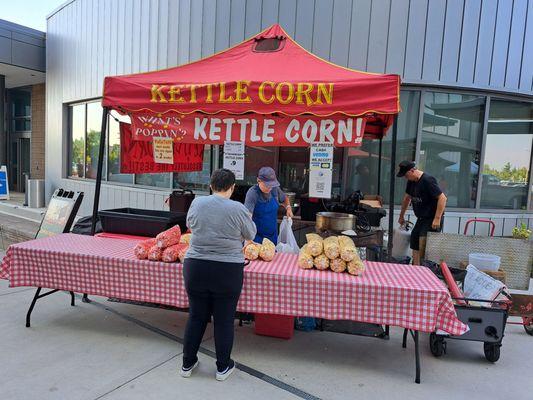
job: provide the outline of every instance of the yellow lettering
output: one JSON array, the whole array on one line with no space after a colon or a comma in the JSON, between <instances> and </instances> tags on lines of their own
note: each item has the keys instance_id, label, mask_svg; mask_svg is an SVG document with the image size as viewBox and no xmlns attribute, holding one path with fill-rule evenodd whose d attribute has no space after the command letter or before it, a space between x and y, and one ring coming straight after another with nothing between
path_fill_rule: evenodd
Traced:
<instances>
[{"instance_id":1,"label":"yellow lettering","mask_svg":"<svg viewBox=\"0 0 533 400\"><path fill-rule=\"evenodd\" d=\"M317 89L317 96L316 100L314 104L323 104L322 99L322 94L327 104L332 104L333 94L333 83L329 83L326 85L330 86L328 87L327 88L325 83L319 83Z\"/></svg>"},{"instance_id":2,"label":"yellow lettering","mask_svg":"<svg viewBox=\"0 0 533 400\"><path fill-rule=\"evenodd\" d=\"M212 84L208 84L206 85L207 91L206 103L213 103L212 94Z\"/></svg>"},{"instance_id":3,"label":"yellow lettering","mask_svg":"<svg viewBox=\"0 0 533 400\"><path fill-rule=\"evenodd\" d=\"M196 103L197 101L196 92L196 88L202 87L203 85L190 84L190 103Z\"/></svg>"},{"instance_id":4,"label":"yellow lettering","mask_svg":"<svg viewBox=\"0 0 533 400\"><path fill-rule=\"evenodd\" d=\"M284 104L289 104L294 98L294 89L293 85L287 82L280 82L276 87L276 97L279 103ZM288 92L287 96L284 100L282 90L284 85L288 88Z\"/></svg>"},{"instance_id":5,"label":"yellow lettering","mask_svg":"<svg viewBox=\"0 0 533 400\"><path fill-rule=\"evenodd\" d=\"M298 83L297 85L296 96L296 104L301 104L305 104L308 106L313 105L313 101L310 95L314 88L314 85L310 83ZM305 103L304 103L303 98L304 96L305 98Z\"/></svg>"},{"instance_id":6,"label":"yellow lettering","mask_svg":"<svg viewBox=\"0 0 533 400\"><path fill-rule=\"evenodd\" d=\"M270 81L265 81L260 84L258 92L259 99L265 104L271 104L275 99L274 95L267 99L265 96L264 89L265 91L265 86L269 86L272 88L274 87L274 83Z\"/></svg>"},{"instance_id":7,"label":"yellow lettering","mask_svg":"<svg viewBox=\"0 0 533 400\"><path fill-rule=\"evenodd\" d=\"M184 103L185 101L181 95L181 89L184 85L171 85L168 92L169 96L169 102L174 103Z\"/></svg>"},{"instance_id":8,"label":"yellow lettering","mask_svg":"<svg viewBox=\"0 0 533 400\"><path fill-rule=\"evenodd\" d=\"M151 90L151 102L159 102L164 103L168 102L162 90L167 87L164 85L159 85L153 84Z\"/></svg>"},{"instance_id":9,"label":"yellow lettering","mask_svg":"<svg viewBox=\"0 0 533 400\"><path fill-rule=\"evenodd\" d=\"M251 81L237 81L235 92L235 102L238 103L251 103L252 101L247 92L248 87L251 83Z\"/></svg>"},{"instance_id":10,"label":"yellow lettering","mask_svg":"<svg viewBox=\"0 0 533 400\"><path fill-rule=\"evenodd\" d=\"M225 96L226 87L225 89L225 82L220 82L219 87L220 87L219 98L219 103L234 103L234 100L232 96L231 96L227 98Z\"/></svg>"}]
</instances>

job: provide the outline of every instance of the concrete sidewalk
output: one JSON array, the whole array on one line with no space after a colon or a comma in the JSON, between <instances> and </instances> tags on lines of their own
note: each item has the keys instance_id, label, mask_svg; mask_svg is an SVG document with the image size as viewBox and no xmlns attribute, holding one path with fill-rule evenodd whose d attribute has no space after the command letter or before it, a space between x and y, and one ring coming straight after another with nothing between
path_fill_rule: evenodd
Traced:
<instances>
[{"instance_id":1,"label":"concrete sidewalk","mask_svg":"<svg viewBox=\"0 0 533 400\"><path fill-rule=\"evenodd\" d=\"M43 215L46 209L33 209L23 206L24 194L17 193L9 200L4 200L0 201L0 251L5 251L11 244L33 239L37 232Z\"/></svg>"},{"instance_id":2,"label":"concrete sidewalk","mask_svg":"<svg viewBox=\"0 0 533 400\"><path fill-rule=\"evenodd\" d=\"M521 326L508 325L500 362L492 365L484 359L482 344L449 340L447 354L438 360L430 354L427 335L421 335L422 385L414 384L414 357L412 341L406 350L401 348L402 329L392 329L390 341L316 331L309 333L296 332L294 338L289 341L253 335L253 326L236 327L234 358L242 367L226 382L215 382L214 340L210 325L204 339L199 370L189 379L183 379L176 373L183 352L181 343L187 315L180 312L109 302L105 298L93 297L94 303L86 304L77 299L76 307L70 307L69 295L57 293L38 301L34 311L31 328L24 328L25 314L34 293L33 288L7 288L7 282L0 280L0 328L2 389L0 397L7 400L50 399L160 400L171 399L334 399L470 399L506 398L516 400L532 399L531 358L533 351L533 337L527 335Z\"/></svg>"}]
</instances>

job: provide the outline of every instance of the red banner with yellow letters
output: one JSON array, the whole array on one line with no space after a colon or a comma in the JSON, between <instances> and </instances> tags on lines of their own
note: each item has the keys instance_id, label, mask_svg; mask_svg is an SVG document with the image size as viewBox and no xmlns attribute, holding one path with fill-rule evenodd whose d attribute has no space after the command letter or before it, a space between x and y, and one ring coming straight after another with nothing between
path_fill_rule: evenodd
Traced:
<instances>
[{"instance_id":1,"label":"red banner with yellow letters","mask_svg":"<svg viewBox=\"0 0 533 400\"><path fill-rule=\"evenodd\" d=\"M333 64L307 51L286 34L279 25L274 25L259 34L231 48L201 60L177 67L151 72L105 78L102 105L139 118L150 115L156 118L180 118L180 123L173 126L187 126L187 132L194 128L188 121L200 118L199 114L211 116L207 123L216 135L220 120L226 119L223 125L247 118L253 123L250 115L264 115L264 119L257 118L257 122L275 120L274 142L283 145L291 142L291 136L286 134L288 126L300 124L300 130L314 131L316 123L318 132L327 132L331 124L329 120L321 130L319 120L325 118L334 122L334 130L346 131L342 124L356 124L359 118L365 118L364 132L382 137L392 123L393 115L399 112L400 79L398 75L368 73ZM265 145L263 140L252 141L253 133L246 133L249 144ZM142 128L136 121L133 129Z\"/></svg>"}]
</instances>

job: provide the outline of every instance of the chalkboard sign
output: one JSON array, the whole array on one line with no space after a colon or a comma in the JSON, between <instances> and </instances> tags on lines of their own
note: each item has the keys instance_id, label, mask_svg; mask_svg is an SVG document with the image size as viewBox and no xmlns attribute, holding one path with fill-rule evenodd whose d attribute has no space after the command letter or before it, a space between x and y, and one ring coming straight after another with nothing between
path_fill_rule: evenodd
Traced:
<instances>
[{"instance_id":1,"label":"chalkboard sign","mask_svg":"<svg viewBox=\"0 0 533 400\"><path fill-rule=\"evenodd\" d=\"M0 169L0 200L9 200L9 190L8 181L7 170L6 166L1 166Z\"/></svg>"},{"instance_id":2,"label":"chalkboard sign","mask_svg":"<svg viewBox=\"0 0 533 400\"><path fill-rule=\"evenodd\" d=\"M42 221L38 232L35 238L41 238L55 235L57 234L69 232L72 226L72 224L80 206L83 198L83 192L66 191L62 189L57 189L54 193L49 204L45 215Z\"/></svg>"}]
</instances>

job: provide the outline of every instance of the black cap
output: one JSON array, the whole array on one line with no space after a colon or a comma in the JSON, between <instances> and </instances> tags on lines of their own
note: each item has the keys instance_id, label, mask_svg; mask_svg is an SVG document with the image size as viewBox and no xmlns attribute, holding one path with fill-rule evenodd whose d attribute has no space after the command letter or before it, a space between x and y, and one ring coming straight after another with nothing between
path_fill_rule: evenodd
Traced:
<instances>
[{"instance_id":1,"label":"black cap","mask_svg":"<svg viewBox=\"0 0 533 400\"><path fill-rule=\"evenodd\" d=\"M406 160L403 161L399 163L399 171L396 176L399 177L403 177L405 174L416 166L415 162Z\"/></svg>"}]
</instances>

